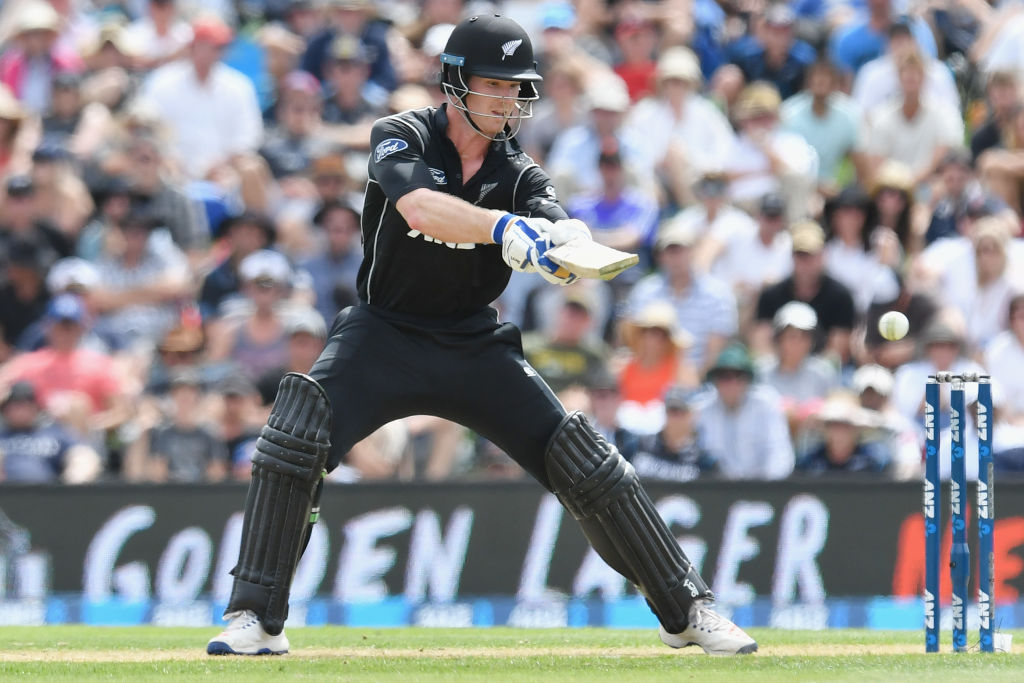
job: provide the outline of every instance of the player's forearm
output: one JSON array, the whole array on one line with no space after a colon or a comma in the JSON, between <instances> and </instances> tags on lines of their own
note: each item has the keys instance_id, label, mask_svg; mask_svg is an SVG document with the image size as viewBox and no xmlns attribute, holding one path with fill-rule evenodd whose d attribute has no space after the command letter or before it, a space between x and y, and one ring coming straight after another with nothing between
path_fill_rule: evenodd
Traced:
<instances>
[{"instance_id":1,"label":"player's forearm","mask_svg":"<svg viewBox=\"0 0 1024 683\"><path fill-rule=\"evenodd\" d=\"M422 188L402 196L396 203L396 207L411 228L442 242L463 243L492 243L492 229L495 223L503 214L499 211L480 208L449 194Z\"/></svg>"}]
</instances>

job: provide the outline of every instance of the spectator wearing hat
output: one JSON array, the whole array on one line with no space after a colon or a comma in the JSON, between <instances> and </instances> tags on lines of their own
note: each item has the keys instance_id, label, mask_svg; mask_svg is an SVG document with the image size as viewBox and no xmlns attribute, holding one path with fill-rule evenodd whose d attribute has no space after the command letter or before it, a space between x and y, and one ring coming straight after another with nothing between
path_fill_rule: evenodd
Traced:
<instances>
[{"instance_id":1,"label":"spectator wearing hat","mask_svg":"<svg viewBox=\"0 0 1024 683\"><path fill-rule=\"evenodd\" d=\"M915 189L912 170L905 163L887 158L870 177L869 196L871 200L868 221L872 236L881 253L887 254L883 261L897 267L921 252L920 237L923 230L916 219Z\"/></svg>"},{"instance_id":2,"label":"spectator wearing hat","mask_svg":"<svg viewBox=\"0 0 1024 683\"><path fill-rule=\"evenodd\" d=\"M894 240L890 233L882 229L871 230L868 224L870 200L860 186L852 185L845 188L836 196L826 203L825 215L830 235L824 249L826 272L846 287L854 297L854 303L858 314L866 311L872 301L889 301L896 297L899 287L896 269L899 265L898 256L898 245L886 250L884 242L887 235Z\"/></svg>"},{"instance_id":3,"label":"spectator wearing hat","mask_svg":"<svg viewBox=\"0 0 1024 683\"><path fill-rule=\"evenodd\" d=\"M182 368L171 375L168 414L159 416L155 424L129 446L124 465L124 475L129 481L162 483L170 481L191 483L220 481L227 475L228 459L225 444L216 434L212 426L204 423L205 416L202 381L198 372L190 368Z\"/></svg>"},{"instance_id":4,"label":"spectator wearing hat","mask_svg":"<svg viewBox=\"0 0 1024 683\"><path fill-rule=\"evenodd\" d=\"M53 78L59 73L82 70L82 63L77 54L57 44L61 19L50 3L40 0L28 0L17 7L13 24L13 45L0 56L0 83L8 87L30 112L41 115L50 108Z\"/></svg>"},{"instance_id":5,"label":"spectator wearing hat","mask_svg":"<svg viewBox=\"0 0 1024 683\"><path fill-rule=\"evenodd\" d=\"M59 144L71 148L71 140L83 123L85 103L81 95L81 77L78 73L69 72L58 75L54 80L51 107L42 118L42 139L52 144ZM106 112L106 121L110 119L109 112L103 106L90 109L97 112ZM90 152L94 149L89 149L85 152ZM76 148L75 153L79 153Z\"/></svg>"},{"instance_id":6,"label":"spectator wearing hat","mask_svg":"<svg viewBox=\"0 0 1024 683\"><path fill-rule=\"evenodd\" d=\"M294 271L285 256L275 251L259 250L245 257L239 267L239 277L242 283L241 296L223 307L224 316L209 325L209 359L216 361L229 361L239 366L241 371L254 381L264 373L287 364L288 357L288 341L286 309Z\"/></svg>"},{"instance_id":7,"label":"spectator wearing hat","mask_svg":"<svg viewBox=\"0 0 1024 683\"><path fill-rule=\"evenodd\" d=\"M983 124L971 131L970 148L973 161L981 167L983 154L989 150L998 150L1003 147L1005 134L1009 129L1021 101L1018 76L1014 71L1004 70L997 70L989 72L986 79L986 93L987 117Z\"/></svg>"},{"instance_id":8,"label":"spectator wearing hat","mask_svg":"<svg viewBox=\"0 0 1024 683\"><path fill-rule=\"evenodd\" d=\"M1018 292L1008 301L1008 327L993 338L984 351L984 366L997 376L1003 388L1006 399L1003 411L1003 415L1007 422L1024 427L1024 294Z\"/></svg>"},{"instance_id":9,"label":"spectator wearing hat","mask_svg":"<svg viewBox=\"0 0 1024 683\"><path fill-rule=\"evenodd\" d=\"M911 25L906 21L896 21L889 27L888 40L885 53L864 65L857 73L853 82L852 99L863 113L873 112L881 105L901 97L898 63L910 53L919 53L919 48L912 32ZM961 107L959 93L949 67L939 60L929 56L921 55L924 66L924 82L922 86L923 98L939 100L944 103L946 108L959 111Z\"/></svg>"},{"instance_id":10,"label":"spectator wearing hat","mask_svg":"<svg viewBox=\"0 0 1024 683\"><path fill-rule=\"evenodd\" d=\"M726 153L723 167L731 180L730 195L739 207L755 211L758 201L770 191L785 194L791 217L798 217L806 213L811 193L818 183L818 160L816 152L800 135L784 130L779 124L780 96L774 85L764 82L756 82L744 88L732 112L739 133L731 149Z\"/></svg>"},{"instance_id":11,"label":"spectator wearing hat","mask_svg":"<svg viewBox=\"0 0 1024 683\"><path fill-rule=\"evenodd\" d=\"M87 72L94 73L110 70L120 70L126 73L132 73L138 64L137 59L140 47L131 42L126 31L126 21L120 17L104 20L95 35L82 50L82 55Z\"/></svg>"},{"instance_id":12,"label":"spectator wearing hat","mask_svg":"<svg viewBox=\"0 0 1024 683\"><path fill-rule=\"evenodd\" d=\"M675 46L666 49L658 59L656 73L656 93L636 104L625 125L625 129L641 148L646 158L645 164L655 168L666 181L676 205L683 206L690 203L692 184L705 173L718 169L734 143L735 136L727 119L715 105L700 94L702 76L696 56L687 47Z\"/></svg>"},{"instance_id":13,"label":"spectator wearing hat","mask_svg":"<svg viewBox=\"0 0 1024 683\"><path fill-rule=\"evenodd\" d=\"M327 93L324 98L323 117L336 141L349 148L368 149L369 129L373 121L385 114L384 108L372 98L372 93L367 84L370 72L370 59L365 47L356 37L341 34L331 43L326 64L325 81Z\"/></svg>"},{"instance_id":14,"label":"spectator wearing hat","mask_svg":"<svg viewBox=\"0 0 1024 683\"><path fill-rule=\"evenodd\" d=\"M357 304L356 279L363 256L360 235L360 213L353 205L339 200L330 200L321 207L314 218L314 224L322 231L323 243L314 256L299 263L300 268L310 275L316 300L316 307L325 321L333 321L339 310L347 306Z\"/></svg>"},{"instance_id":15,"label":"spectator wearing hat","mask_svg":"<svg viewBox=\"0 0 1024 683\"><path fill-rule=\"evenodd\" d=\"M282 82L276 108L277 125L270 129L259 152L266 161L273 177L281 186L282 192L287 196L294 195L295 189L288 187L308 173L314 151L326 143L322 130L321 107L321 88L319 82L310 74L300 71L292 71Z\"/></svg>"},{"instance_id":16,"label":"spectator wearing hat","mask_svg":"<svg viewBox=\"0 0 1024 683\"><path fill-rule=\"evenodd\" d=\"M253 383L241 374L231 374L222 379L216 386L216 392L221 398L221 405L217 422L218 435L225 445L230 466L231 478L241 481L250 479L252 465L251 461L256 449L256 443L264 418L259 405L259 393Z\"/></svg>"},{"instance_id":17,"label":"spectator wearing hat","mask_svg":"<svg viewBox=\"0 0 1024 683\"><path fill-rule=\"evenodd\" d=\"M773 480L786 478L793 472L794 454L780 397L772 388L754 383L754 365L746 347L739 343L733 343L722 350L708 371L707 378L715 390L697 406L697 429L700 445L717 464L719 473L727 479Z\"/></svg>"},{"instance_id":18,"label":"spectator wearing hat","mask_svg":"<svg viewBox=\"0 0 1024 683\"><path fill-rule=\"evenodd\" d=\"M839 377L834 366L812 352L817 326L817 315L807 303L792 301L781 307L773 318L774 341L774 354L761 363L758 374L759 380L777 391L782 399L791 434L798 434L805 420L817 410L827 395L839 386Z\"/></svg>"},{"instance_id":19,"label":"spectator wearing hat","mask_svg":"<svg viewBox=\"0 0 1024 683\"><path fill-rule=\"evenodd\" d=\"M817 316L817 333L814 346L815 351L843 364L850 358L850 336L855 323L855 309L852 295L847 288L825 272L824 255L825 238L824 231L816 222L805 220L794 224L791 228L793 268L790 276L762 290L758 299L756 317L757 323L752 335L752 346L758 355L766 355L771 351L772 323L775 315L786 304L792 301L799 301L809 304Z\"/></svg>"},{"instance_id":20,"label":"spectator wearing hat","mask_svg":"<svg viewBox=\"0 0 1024 683\"><path fill-rule=\"evenodd\" d=\"M602 149L617 149L625 167L635 185L648 188L652 182L651 169L641 147L625 130L623 124L630 105L628 93L624 82L615 74L606 74L589 80L586 96L591 109L589 115L580 123L564 131L554 140L547 162L547 169L560 193L567 196L580 193L599 193L601 188L601 179L598 162Z\"/></svg>"},{"instance_id":21,"label":"spectator wearing hat","mask_svg":"<svg viewBox=\"0 0 1024 683\"><path fill-rule=\"evenodd\" d=\"M43 281L51 262L46 252L34 242L17 239L9 243L4 264L4 277L0 284L0 328L2 332L2 346L6 347L0 358L7 359L9 348L17 345L24 332L36 321L44 316L49 296Z\"/></svg>"},{"instance_id":22,"label":"spectator wearing hat","mask_svg":"<svg viewBox=\"0 0 1024 683\"><path fill-rule=\"evenodd\" d=\"M648 252L652 244L657 225L658 205L654 197L629 184L622 158L616 148L601 151L598 161L598 166L601 179L601 189L598 193L577 195L567 201L567 211L570 216L582 220L589 227L595 241L620 250L636 253L641 251ZM614 287L619 288L635 283L641 272L641 268L635 268L624 273L611 282Z\"/></svg>"},{"instance_id":23,"label":"spectator wearing hat","mask_svg":"<svg viewBox=\"0 0 1024 683\"><path fill-rule=\"evenodd\" d=\"M97 262L102 285L93 295L92 300L108 329L123 339L132 350L141 352L151 350L164 333L175 324L178 302L191 292L190 272L185 255L173 245L166 230L159 229L155 218L137 211L128 215L112 232L109 248Z\"/></svg>"},{"instance_id":24,"label":"spectator wearing hat","mask_svg":"<svg viewBox=\"0 0 1024 683\"><path fill-rule=\"evenodd\" d=\"M594 428L611 443L615 445L624 458L630 460L638 448L639 438L635 433L622 425L619 415L622 399L618 381L606 367L586 379L585 386L589 403L587 413Z\"/></svg>"},{"instance_id":25,"label":"spectator wearing hat","mask_svg":"<svg viewBox=\"0 0 1024 683\"><path fill-rule=\"evenodd\" d=\"M892 0L866 0L866 14L860 14L833 32L830 38L829 53L832 60L849 75L855 74L867 63L883 54L891 26L898 21L895 14ZM910 30L922 52L933 58L937 56L937 46L931 29L925 20L919 17L910 19Z\"/></svg>"},{"instance_id":26,"label":"spectator wearing hat","mask_svg":"<svg viewBox=\"0 0 1024 683\"><path fill-rule=\"evenodd\" d=\"M32 242L49 254L52 259L70 256L73 252L73 245L70 239L44 214L37 207L37 190L35 182L31 176L13 176L8 178L5 186L6 192L0 210L0 260L7 251L11 242L17 240Z\"/></svg>"},{"instance_id":27,"label":"spectator wearing hat","mask_svg":"<svg viewBox=\"0 0 1024 683\"><path fill-rule=\"evenodd\" d=\"M889 159L906 164L911 170L913 187L929 180L936 170L940 161L951 148L961 145L964 138L964 128L959 109L939 100L927 99L923 92L925 69L922 57L917 52L909 52L897 61L901 95L894 100L885 102L867 114L870 124L870 135L864 137L865 152L873 157L873 165L877 168L882 161Z\"/></svg>"},{"instance_id":28,"label":"spectator wearing hat","mask_svg":"<svg viewBox=\"0 0 1024 683\"><path fill-rule=\"evenodd\" d=\"M958 236L960 229L959 225L972 205L985 204L996 213L1009 210L1001 200L989 194L983 187L975 175L970 152L966 148L958 147L950 149L940 162L938 168L939 182L933 184L933 190L929 200L932 211L927 230L924 236L924 248L939 239Z\"/></svg>"},{"instance_id":29,"label":"spectator wearing hat","mask_svg":"<svg viewBox=\"0 0 1024 683\"><path fill-rule=\"evenodd\" d=\"M197 369L200 373L200 377L204 384L212 384L216 379L217 371L203 363L202 357L205 345L205 335L198 320L193 320L183 314L175 325L165 333L156 346L156 352L149 366L144 391L147 396L162 398L169 393L172 376L184 369Z\"/></svg>"},{"instance_id":30,"label":"spectator wearing hat","mask_svg":"<svg viewBox=\"0 0 1024 683\"><path fill-rule=\"evenodd\" d=\"M729 60L741 69L747 82L768 81L775 85L784 100L799 92L804 82L804 74L808 67L815 59L815 50L807 43L796 38L794 30L796 15L787 4L774 4L769 7L755 24L754 30L736 41L729 46Z\"/></svg>"},{"instance_id":31,"label":"spectator wearing hat","mask_svg":"<svg viewBox=\"0 0 1024 683\"><path fill-rule=\"evenodd\" d=\"M326 5L327 26L309 40L307 49L301 60L300 67L323 81L326 76L326 67L331 46L335 39L343 34L359 38L370 60L369 83L375 92L374 100L382 104L387 94L398 86L398 78L392 59L388 41L391 28L387 22L376 18L374 4L369 0L327 0Z\"/></svg>"},{"instance_id":32,"label":"spectator wearing hat","mask_svg":"<svg viewBox=\"0 0 1024 683\"><path fill-rule=\"evenodd\" d=\"M227 254L223 261L218 265L205 277L200 290L199 299L200 309L205 321L219 315L220 305L233 295L237 295L241 287L238 268L242 260L254 252L271 247L276 241L276 230L273 222L266 214L249 211L230 218L222 225L221 231Z\"/></svg>"},{"instance_id":33,"label":"spectator wearing hat","mask_svg":"<svg viewBox=\"0 0 1024 683\"><path fill-rule=\"evenodd\" d=\"M583 386L588 378L604 370L609 354L608 349L601 343L595 340L594 298L584 289L572 288L565 293L564 301L551 329L525 335L523 341L525 357L530 364L557 394L570 388Z\"/></svg>"},{"instance_id":34,"label":"spectator wearing hat","mask_svg":"<svg viewBox=\"0 0 1024 683\"><path fill-rule=\"evenodd\" d=\"M102 471L101 458L95 450L80 441L53 420L42 410L32 384L23 380L14 384L0 405L0 415L3 419L0 425L0 481L12 483L47 483L84 484L95 480Z\"/></svg>"},{"instance_id":35,"label":"spectator wearing hat","mask_svg":"<svg viewBox=\"0 0 1024 683\"><path fill-rule=\"evenodd\" d=\"M79 346L89 326L87 309L79 297L71 294L61 294L50 301L45 318L47 345L41 349L18 355L0 367L0 386L9 386L16 381L27 381L32 384L45 410L83 435L103 431L121 424L128 416L127 398L125 394L123 373L115 364L112 356Z\"/></svg>"},{"instance_id":36,"label":"spectator wearing hat","mask_svg":"<svg viewBox=\"0 0 1024 683\"><path fill-rule=\"evenodd\" d=\"M165 64L152 72L143 84L141 97L154 106L160 119L170 129L173 157L190 179L206 179L213 178L257 149L263 135L262 117L254 87L244 75L220 61L225 49L233 40L233 31L215 15L204 15L192 22L193 39L186 58Z\"/></svg>"},{"instance_id":37,"label":"spectator wearing hat","mask_svg":"<svg viewBox=\"0 0 1024 683\"><path fill-rule=\"evenodd\" d=\"M666 302L674 309L679 326L692 336L692 343L687 350L686 359L701 374L738 330L738 314L735 298L726 285L716 279L696 271L693 265L693 249L698 237L692 228L671 220L663 224L656 243L657 271L640 280L629 294L626 305L628 311L635 315L654 302Z\"/></svg>"},{"instance_id":38,"label":"spectator wearing hat","mask_svg":"<svg viewBox=\"0 0 1024 683\"><path fill-rule=\"evenodd\" d=\"M890 463L890 456L883 444L867 440L864 435L869 425L869 417L853 397L844 393L831 395L815 415L815 420L819 423L822 434L820 442L806 451L798 458L795 469L798 473L817 476L844 473L888 475Z\"/></svg>"},{"instance_id":39,"label":"spectator wearing hat","mask_svg":"<svg viewBox=\"0 0 1024 683\"><path fill-rule=\"evenodd\" d=\"M717 466L713 459L701 446L697 437L695 407L698 401L692 389L679 386L670 386L664 395L665 425L656 433L640 437L635 454L628 458L640 478L645 481L656 480L687 482L716 472Z\"/></svg>"},{"instance_id":40,"label":"spectator wearing hat","mask_svg":"<svg viewBox=\"0 0 1024 683\"><path fill-rule=\"evenodd\" d=\"M784 128L801 136L813 147L818 157L818 184L823 193L832 194L837 188L843 163L849 158L860 175L867 171L863 155L859 152L863 125L862 117L850 99L839 90L840 77L834 65L826 61L816 61L807 67L806 89L786 99L781 108L781 121Z\"/></svg>"},{"instance_id":41,"label":"spectator wearing hat","mask_svg":"<svg viewBox=\"0 0 1024 683\"><path fill-rule=\"evenodd\" d=\"M658 33L653 22L638 12L632 11L627 7L622 13L614 29L614 38L620 57L613 70L626 84L630 99L634 103L651 94L656 67L652 57L658 46Z\"/></svg>"},{"instance_id":42,"label":"spectator wearing hat","mask_svg":"<svg viewBox=\"0 0 1024 683\"><path fill-rule=\"evenodd\" d=\"M673 306L665 301L656 300L646 304L621 323L621 336L632 353L618 375L623 403L619 411L623 426L639 434L655 433L662 426L664 419L664 408L662 400L668 387L677 383L694 389L698 383L697 369L687 357L687 352L694 342L693 336L680 327Z\"/></svg>"},{"instance_id":43,"label":"spectator wearing hat","mask_svg":"<svg viewBox=\"0 0 1024 683\"><path fill-rule=\"evenodd\" d=\"M256 385L264 406L268 407L272 405L281 379L288 372L308 373L322 351L327 338L327 328L322 317L313 308L296 308L287 314L285 321L286 347L284 362L279 366L268 369L259 375Z\"/></svg>"},{"instance_id":44,"label":"spectator wearing hat","mask_svg":"<svg viewBox=\"0 0 1024 683\"><path fill-rule=\"evenodd\" d=\"M125 40L138 49L137 57L140 68L148 71L185 56L193 37L192 27L180 17L177 0L148 0L145 13L129 25L125 32Z\"/></svg>"},{"instance_id":45,"label":"spectator wearing hat","mask_svg":"<svg viewBox=\"0 0 1024 683\"><path fill-rule=\"evenodd\" d=\"M361 207L361 202L356 202L356 195L353 191L352 182L347 167L346 152L343 147L336 145L327 145L317 150L312 157L309 171L310 177L316 192L316 201L320 211L329 203L339 201L356 205Z\"/></svg>"},{"instance_id":46,"label":"spectator wearing hat","mask_svg":"<svg viewBox=\"0 0 1024 683\"><path fill-rule=\"evenodd\" d=\"M673 216L673 224L684 225L694 230L698 236L698 243L695 255L695 264L700 271L707 272L721 255L722 243L733 233L756 228L756 224L748 213L737 208L730 203L728 196L729 178L722 171L710 170L703 173L695 183L692 192L696 201Z\"/></svg>"},{"instance_id":47,"label":"spectator wearing hat","mask_svg":"<svg viewBox=\"0 0 1024 683\"><path fill-rule=\"evenodd\" d=\"M923 473L922 451L923 445L914 424L898 411L890 401L894 385L893 375L888 369L876 364L865 364L858 368L852 376L851 386L858 398L859 406L865 413L868 423L875 427L866 437L887 447L892 457L888 475L897 480L919 480Z\"/></svg>"},{"instance_id":48,"label":"spectator wearing hat","mask_svg":"<svg viewBox=\"0 0 1024 683\"><path fill-rule=\"evenodd\" d=\"M791 242L787 226L785 197L777 193L769 193L762 198L755 222L737 220L733 226L722 223L714 225L703 246L699 258L709 261L711 275L728 285L736 297L742 325L749 325L757 295L765 287L779 281L788 275L792 269Z\"/></svg>"}]
</instances>

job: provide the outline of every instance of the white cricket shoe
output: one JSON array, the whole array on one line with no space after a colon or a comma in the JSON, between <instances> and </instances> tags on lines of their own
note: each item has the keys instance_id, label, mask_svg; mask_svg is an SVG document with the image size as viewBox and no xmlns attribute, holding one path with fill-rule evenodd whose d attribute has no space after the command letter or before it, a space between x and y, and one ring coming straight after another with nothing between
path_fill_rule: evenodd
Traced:
<instances>
[{"instance_id":1,"label":"white cricket shoe","mask_svg":"<svg viewBox=\"0 0 1024 683\"><path fill-rule=\"evenodd\" d=\"M271 635L266 632L256 614L250 610L228 612L224 618L230 621L224 630L208 642L207 653L213 655L276 655L288 653L289 643L283 631L277 635Z\"/></svg>"},{"instance_id":2,"label":"white cricket shoe","mask_svg":"<svg viewBox=\"0 0 1024 683\"><path fill-rule=\"evenodd\" d=\"M659 634L662 642L674 648L681 648L697 644L708 654L719 655L752 654L758 650L757 642L731 621L712 610L704 600L697 600L691 609L687 628L679 634L670 634L663 626L659 626Z\"/></svg>"}]
</instances>

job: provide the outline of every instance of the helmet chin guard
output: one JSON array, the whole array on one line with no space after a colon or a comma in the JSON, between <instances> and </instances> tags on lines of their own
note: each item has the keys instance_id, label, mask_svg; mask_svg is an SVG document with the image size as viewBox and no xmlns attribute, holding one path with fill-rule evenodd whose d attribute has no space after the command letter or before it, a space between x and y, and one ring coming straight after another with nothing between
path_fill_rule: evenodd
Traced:
<instances>
[{"instance_id":1,"label":"helmet chin guard","mask_svg":"<svg viewBox=\"0 0 1024 683\"><path fill-rule=\"evenodd\" d=\"M461 113L464 119L478 134L492 140L509 140L518 133L523 120L532 117L532 103L540 98L535 84L543 79L536 70L531 41L525 31L513 20L497 15L482 15L468 18L455 27L440 58L442 69L441 88L448 102ZM521 83L517 97L493 95L471 90L468 81L471 76ZM486 111L470 110L466 102L468 94L496 100L503 115L494 114L490 108ZM472 117L504 119L505 123L501 132L492 135L482 130Z\"/></svg>"}]
</instances>

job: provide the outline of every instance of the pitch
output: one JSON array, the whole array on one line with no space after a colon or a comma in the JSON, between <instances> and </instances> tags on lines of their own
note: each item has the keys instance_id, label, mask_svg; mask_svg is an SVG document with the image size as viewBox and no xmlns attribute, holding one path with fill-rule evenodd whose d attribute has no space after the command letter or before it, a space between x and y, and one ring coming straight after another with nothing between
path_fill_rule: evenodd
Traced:
<instances>
[{"instance_id":1,"label":"pitch","mask_svg":"<svg viewBox=\"0 0 1024 683\"><path fill-rule=\"evenodd\" d=\"M280 680L284 678L351 680L451 681L615 681L619 683L647 681L820 681L1017 681L1024 680L1024 656L1012 654L949 654L947 641L941 655L925 655L919 631L890 632L857 630L803 631L751 629L761 645L760 653L745 657L708 657L695 648L673 651L659 644L655 632L600 629L384 629L329 627L288 630L293 653L280 657L209 657L203 647L215 629L136 627L45 626L0 628L0 678L152 680L162 679L193 680L215 676L217 680ZM1020 647L1024 632L1016 630L1014 639Z\"/></svg>"}]
</instances>

